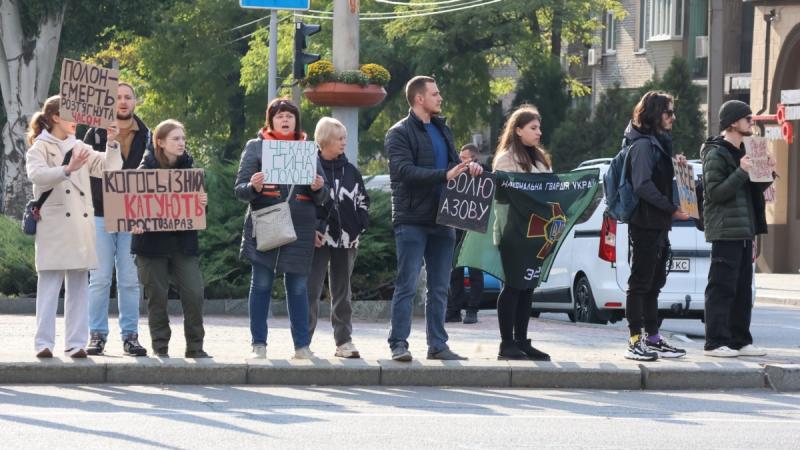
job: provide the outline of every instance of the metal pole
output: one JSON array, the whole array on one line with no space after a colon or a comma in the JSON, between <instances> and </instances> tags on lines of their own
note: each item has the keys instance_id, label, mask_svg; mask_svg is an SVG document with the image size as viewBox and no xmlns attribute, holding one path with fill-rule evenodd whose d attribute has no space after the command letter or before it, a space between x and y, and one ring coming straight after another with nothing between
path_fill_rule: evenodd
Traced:
<instances>
[{"instance_id":1,"label":"metal pole","mask_svg":"<svg viewBox=\"0 0 800 450\"><path fill-rule=\"evenodd\" d=\"M277 96L277 59L278 37L278 11L272 8L270 17L269 42L268 82L268 100L271 101Z\"/></svg>"}]
</instances>

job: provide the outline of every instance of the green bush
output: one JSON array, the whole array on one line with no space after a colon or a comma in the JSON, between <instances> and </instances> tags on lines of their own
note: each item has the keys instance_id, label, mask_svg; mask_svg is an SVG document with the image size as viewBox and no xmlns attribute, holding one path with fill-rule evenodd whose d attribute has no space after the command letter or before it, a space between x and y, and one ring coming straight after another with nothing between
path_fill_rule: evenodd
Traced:
<instances>
[{"instance_id":1,"label":"green bush","mask_svg":"<svg viewBox=\"0 0 800 450\"><path fill-rule=\"evenodd\" d=\"M376 190L370 190L369 194L371 202L370 207L370 225L365 235L360 238L359 248L352 278L353 299L358 300L385 300L390 298L393 291L396 268L396 250L391 219L391 202L390 193Z\"/></svg>"},{"instance_id":2,"label":"green bush","mask_svg":"<svg viewBox=\"0 0 800 450\"><path fill-rule=\"evenodd\" d=\"M34 239L22 233L18 221L0 214L0 295L11 296L29 295L35 292L37 276L34 261Z\"/></svg>"},{"instance_id":3,"label":"green bush","mask_svg":"<svg viewBox=\"0 0 800 450\"><path fill-rule=\"evenodd\" d=\"M246 298L249 289L250 273L249 263L238 260L244 215L247 205L235 198L233 187L238 168L238 162L223 163L215 162L205 168L206 187L209 197L207 217L207 229L200 232L201 264L205 285L206 298Z\"/></svg>"}]
</instances>

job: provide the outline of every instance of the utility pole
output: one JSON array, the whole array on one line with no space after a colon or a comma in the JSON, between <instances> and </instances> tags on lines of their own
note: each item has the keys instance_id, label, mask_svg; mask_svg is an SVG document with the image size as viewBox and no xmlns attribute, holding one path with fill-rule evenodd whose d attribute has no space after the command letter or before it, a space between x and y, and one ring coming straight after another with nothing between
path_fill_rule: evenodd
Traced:
<instances>
[{"instance_id":1,"label":"utility pole","mask_svg":"<svg viewBox=\"0 0 800 450\"><path fill-rule=\"evenodd\" d=\"M359 70L359 0L334 0L333 33L333 64L336 71ZM358 123L359 108L353 107L332 107L332 116L342 122L347 131L346 156L351 163L357 166L358 160L358 138L359 134Z\"/></svg>"},{"instance_id":2,"label":"utility pole","mask_svg":"<svg viewBox=\"0 0 800 450\"><path fill-rule=\"evenodd\" d=\"M271 102L277 95L277 58L278 36L278 12L276 9L272 9L270 13L269 46L268 77L268 101Z\"/></svg>"}]
</instances>

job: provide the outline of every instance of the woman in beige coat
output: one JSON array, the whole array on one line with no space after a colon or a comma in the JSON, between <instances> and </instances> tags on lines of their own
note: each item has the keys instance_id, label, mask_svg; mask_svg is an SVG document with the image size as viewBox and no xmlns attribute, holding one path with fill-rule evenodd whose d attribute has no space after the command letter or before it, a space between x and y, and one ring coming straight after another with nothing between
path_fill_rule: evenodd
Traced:
<instances>
[{"instance_id":1,"label":"woman in beige coat","mask_svg":"<svg viewBox=\"0 0 800 450\"><path fill-rule=\"evenodd\" d=\"M65 280L65 354L75 358L86 358L84 347L88 339L88 270L98 267L95 246L95 229L89 176L102 177L103 170L119 170L123 166L118 143L114 140L117 134L116 124L108 128L108 145L105 153L97 152L74 137L76 124L59 117L60 96L53 96L46 101L42 109L32 117L28 135L29 148L26 155L26 168L28 177L33 184L34 197L39 198L45 191L53 190L41 207L35 241L35 261L38 278L37 284L35 349L39 358L52 358L55 339L55 319L61 287ZM69 150L73 152L67 165L62 164Z\"/></svg>"},{"instance_id":2,"label":"woman in beige coat","mask_svg":"<svg viewBox=\"0 0 800 450\"><path fill-rule=\"evenodd\" d=\"M507 121L500 139L493 165L495 171L526 173L535 173L552 172L550 156L540 145L541 135L541 118L537 109L530 105L523 105L514 111ZM533 289L521 290L504 285L498 297L497 308L501 342L497 359L506 360L526 359L550 361L549 355L533 347L527 334L532 305Z\"/></svg>"}]
</instances>

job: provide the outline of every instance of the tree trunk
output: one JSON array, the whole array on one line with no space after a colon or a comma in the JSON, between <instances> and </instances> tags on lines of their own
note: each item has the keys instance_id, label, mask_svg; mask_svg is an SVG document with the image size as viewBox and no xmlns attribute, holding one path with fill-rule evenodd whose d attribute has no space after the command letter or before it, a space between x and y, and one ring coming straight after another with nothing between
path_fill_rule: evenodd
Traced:
<instances>
[{"instance_id":1,"label":"tree trunk","mask_svg":"<svg viewBox=\"0 0 800 450\"><path fill-rule=\"evenodd\" d=\"M0 2L0 88L7 120L2 129L2 154L0 154L0 213L12 216L21 217L25 204L32 194L31 186L25 171L26 135L29 120L33 113L39 109L46 100L56 61L60 36L66 5L57 13L49 17L40 24L38 34L30 40L24 36L21 25L18 0L5 0Z\"/></svg>"}]
</instances>

